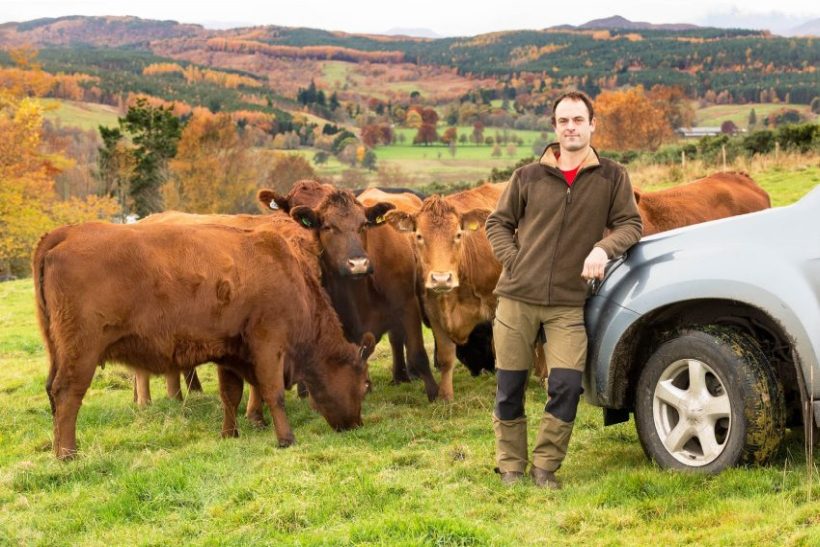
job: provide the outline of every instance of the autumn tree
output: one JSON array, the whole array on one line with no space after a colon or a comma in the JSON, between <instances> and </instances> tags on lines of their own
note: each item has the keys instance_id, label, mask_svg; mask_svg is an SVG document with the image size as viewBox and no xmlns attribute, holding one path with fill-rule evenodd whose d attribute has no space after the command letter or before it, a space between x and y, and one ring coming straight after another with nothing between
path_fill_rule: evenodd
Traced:
<instances>
[{"instance_id":1,"label":"autumn tree","mask_svg":"<svg viewBox=\"0 0 820 547\"><path fill-rule=\"evenodd\" d=\"M295 153L276 153L272 166L268 174L267 181L267 185L271 188L282 194L286 194L291 188L296 181L304 179L316 179L317 175L310 163L302 154Z\"/></svg>"},{"instance_id":2,"label":"autumn tree","mask_svg":"<svg viewBox=\"0 0 820 547\"><path fill-rule=\"evenodd\" d=\"M422 123L417 132L413 140L413 144L421 144L428 145L439 140L435 125L430 123Z\"/></svg>"},{"instance_id":3,"label":"autumn tree","mask_svg":"<svg viewBox=\"0 0 820 547\"><path fill-rule=\"evenodd\" d=\"M240 136L235 123L227 113L212 114L203 109L195 113L183 131L177 147L177 154L169 163L169 178L162 190L167 207L194 213L233 213L254 211L253 196L255 192L258 175L247 139Z\"/></svg>"},{"instance_id":4,"label":"autumn tree","mask_svg":"<svg viewBox=\"0 0 820 547\"><path fill-rule=\"evenodd\" d=\"M61 224L79 222L96 218L107 218L116 211L116 204L111 200L91 195L84 199L72 198L60 200L54 189L56 175L72 166L73 162L61 154L44 152L42 144L43 126L43 108L36 96L31 96L39 90L30 86L31 82L18 85L5 79L0 88L0 273L27 274L32 249L43 233ZM20 62L31 68L34 56L26 53ZM36 81L38 68L30 71Z\"/></svg>"},{"instance_id":5,"label":"autumn tree","mask_svg":"<svg viewBox=\"0 0 820 547\"><path fill-rule=\"evenodd\" d=\"M448 145L452 142L456 142L458 138L457 129L456 127L448 127L444 132L441 137L441 142Z\"/></svg>"},{"instance_id":6,"label":"autumn tree","mask_svg":"<svg viewBox=\"0 0 820 547\"><path fill-rule=\"evenodd\" d=\"M661 110L669 124L674 129L685 127L690 127L694 124L695 118L695 111L689 99L685 94L682 88L678 86L666 86L658 84L653 86L647 94L647 96L657 108Z\"/></svg>"},{"instance_id":7,"label":"autumn tree","mask_svg":"<svg viewBox=\"0 0 820 547\"><path fill-rule=\"evenodd\" d=\"M634 150L645 149L654 150L673 135L671 126L664 111L651 101L641 85L630 89L615 91L603 91L595 100L595 111L597 125L592 142L600 149L609 150Z\"/></svg>"}]
</instances>

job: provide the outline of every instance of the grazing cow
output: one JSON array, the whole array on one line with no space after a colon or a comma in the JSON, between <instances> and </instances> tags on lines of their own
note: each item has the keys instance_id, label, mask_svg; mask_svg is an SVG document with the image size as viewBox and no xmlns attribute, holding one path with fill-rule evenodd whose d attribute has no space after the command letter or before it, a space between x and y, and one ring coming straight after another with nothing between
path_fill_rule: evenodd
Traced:
<instances>
[{"instance_id":1,"label":"grazing cow","mask_svg":"<svg viewBox=\"0 0 820 547\"><path fill-rule=\"evenodd\" d=\"M297 182L286 197L269 190L260 190L258 199L264 204L274 203L278 209L288 212L303 225L316 231L324 252L321 258L322 281L340 318L349 339L358 339L362 332L372 332L378 339L387 332L391 346L393 361L393 382L410 381L408 369L423 379L427 397L432 402L439 390L430 370L429 361L424 346L421 324L421 311L415 295L416 270L412 244L406 237L383 225L384 214L396 206L382 201L366 206L356 202L351 192L336 189L330 185L305 180ZM361 229L359 217L353 215L355 210L363 211L368 220L368 229ZM350 258L353 248L369 258L356 262ZM404 197L391 194L391 199Z\"/></svg>"},{"instance_id":2,"label":"grazing cow","mask_svg":"<svg viewBox=\"0 0 820 547\"><path fill-rule=\"evenodd\" d=\"M493 291L501 271L501 265L494 258L484 230L484 221L496 204L506 183L489 184L445 197L433 196L424 200L422 208L415 214L391 210L386 216L388 223L401 232L412 232L418 258L420 279L423 286L422 301L436 341L436 363L442 373L438 397L446 401L453 400L452 374L456 356L456 344L466 344L476 326L491 320L494 316L497 301Z\"/></svg>"},{"instance_id":3,"label":"grazing cow","mask_svg":"<svg viewBox=\"0 0 820 547\"><path fill-rule=\"evenodd\" d=\"M765 209L771 206L769 195L745 173L735 172L719 172L686 184L654 192L642 192L634 190L639 211L642 218L645 236L685 226Z\"/></svg>"},{"instance_id":4,"label":"grazing cow","mask_svg":"<svg viewBox=\"0 0 820 547\"><path fill-rule=\"evenodd\" d=\"M269 215L227 214L193 214L175 211L169 211L150 215L138 224L171 224L192 226L207 224L217 224L244 229L258 229L273 230L287 239L294 251L300 254L303 263L309 266L318 279L320 275L318 260L320 252L316 241L309 233L302 229L285 213ZM261 428L267 425L264 418L261 399L257 389L251 385L246 413L248 420L256 426ZM135 402L142 407L150 403L150 373L144 370L135 369ZM167 390L169 397L181 398L179 374L175 372L165 374ZM194 386L200 383L194 369L184 372L186 383L191 391L196 391ZM299 397L305 397L307 393L303 385L299 383ZM288 389L292 386L292 382L286 382Z\"/></svg>"},{"instance_id":5,"label":"grazing cow","mask_svg":"<svg viewBox=\"0 0 820 547\"><path fill-rule=\"evenodd\" d=\"M209 361L217 362L224 416L222 436L237 436L236 413L242 393L242 379L257 386L271 411L279 446L290 446L294 439L284 408L285 362L294 363L295 375L307 384L313 405L336 431L361 426L361 404L368 386L366 358L372 353L375 341L370 333L363 335L361 347L345 341L339 320L313 271L286 239L271 230L243 230L221 225L179 226L171 224L117 225L94 222L55 229L42 237L32 258L38 319L51 361L46 387L54 419L54 451L58 458L71 457L76 451L76 417L97 367L111 360L159 374L190 368Z\"/></svg>"}]
</instances>

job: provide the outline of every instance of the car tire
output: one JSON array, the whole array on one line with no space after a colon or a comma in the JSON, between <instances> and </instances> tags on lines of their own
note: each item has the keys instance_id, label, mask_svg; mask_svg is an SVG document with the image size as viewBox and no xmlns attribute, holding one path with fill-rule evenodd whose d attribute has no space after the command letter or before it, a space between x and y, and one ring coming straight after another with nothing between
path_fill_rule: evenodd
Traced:
<instances>
[{"instance_id":1,"label":"car tire","mask_svg":"<svg viewBox=\"0 0 820 547\"><path fill-rule=\"evenodd\" d=\"M646 454L663 468L715 473L738 464L764 463L776 452L784 435L785 411L783 391L765 355L756 341L746 333L720 326L711 325L676 332L658 347L646 363L638 383L635 402L635 419L639 438Z\"/></svg>"}]
</instances>

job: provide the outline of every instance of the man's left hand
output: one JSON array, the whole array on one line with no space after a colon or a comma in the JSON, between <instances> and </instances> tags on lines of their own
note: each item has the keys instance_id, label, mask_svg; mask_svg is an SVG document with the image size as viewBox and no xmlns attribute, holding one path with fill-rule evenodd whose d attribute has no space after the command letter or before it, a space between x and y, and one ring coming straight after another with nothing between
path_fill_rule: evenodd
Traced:
<instances>
[{"instance_id":1,"label":"man's left hand","mask_svg":"<svg viewBox=\"0 0 820 547\"><path fill-rule=\"evenodd\" d=\"M604 278L605 267L608 261L607 253L600 247L594 247L585 260L582 273L582 277L587 280L591 280L596 279L600 280Z\"/></svg>"}]
</instances>

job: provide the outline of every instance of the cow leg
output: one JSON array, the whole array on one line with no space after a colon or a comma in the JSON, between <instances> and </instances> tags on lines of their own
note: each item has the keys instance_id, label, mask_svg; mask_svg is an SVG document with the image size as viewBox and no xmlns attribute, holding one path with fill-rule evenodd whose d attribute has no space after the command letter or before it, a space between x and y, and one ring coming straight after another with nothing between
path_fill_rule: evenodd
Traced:
<instances>
[{"instance_id":1,"label":"cow leg","mask_svg":"<svg viewBox=\"0 0 820 547\"><path fill-rule=\"evenodd\" d=\"M232 371L222 366L218 366L218 375L220 392L223 408L223 422L221 434L223 438L234 437L239 436L236 419L238 409L242 396L244 384L242 378L237 375Z\"/></svg>"},{"instance_id":2,"label":"cow leg","mask_svg":"<svg viewBox=\"0 0 820 547\"><path fill-rule=\"evenodd\" d=\"M404 333L399 329L395 328L388 331L388 336L391 348L392 356L392 384L406 383L411 381L407 368L404 355L405 337Z\"/></svg>"},{"instance_id":3,"label":"cow leg","mask_svg":"<svg viewBox=\"0 0 820 547\"><path fill-rule=\"evenodd\" d=\"M427 397L430 402L435 400L439 390L439 387L434 378L430 368L429 359L425 349L421 325L421 317L417 310L414 312L406 312L403 317L404 329L406 341L409 369L417 375L423 380Z\"/></svg>"},{"instance_id":4,"label":"cow leg","mask_svg":"<svg viewBox=\"0 0 820 547\"><path fill-rule=\"evenodd\" d=\"M74 457L77 451L76 436L76 420L84 396L93 378L96 366L95 359L77 359L71 366L58 367L56 373L48 386L50 399L53 403L54 451L57 458L62 459L68 459Z\"/></svg>"},{"instance_id":5,"label":"cow leg","mask_svg":"<svg viewBox=\"0 0 820 547\"><path fill-rule=\"evenodd\" d=\"M183 401L180 378L180 372L177 371L172 373L170 372L165 374L167 397Z\"/></svg>"},{"instance_id":6,"label":"cow leg","mask_svg":"<svg viewBox=\"0 0 820 547\"><path fill-rule=\"evenodd\" d=\"M258 388L252 385L250 386L248 402L246 409L246 417L254 427L261 429L267 427L268 423L265 419L263 409L263 402Z\"/></svg>"},{"instance_id":7,"label":"cow leg","mask_svg":"<svg viewBox=\"0 0 820 547\"><path fill-rule=\"evenodd\" d=\"M291 446L294 442L294 436L285 411L284 362L285 356L282 345L267 343L254 351L255 372L258 380L258 386L263 400L269 406L279 447L283 448Z\"/></svg>"},{"instance_id":8,"label":"cow leg","mask_svg":"<svg viewBox=\"0 0 820 547\"><path fill-rule=\"evenodd\" d=\"M454 398L453 381L453 371L456 360L455 350L456 346L436 321L431 321L431 325L436 343L436 363L439 368L441 377L438 392L438 398L446 402L452 402Z\"/></svg>"},{"instance_id":9,"label":"cow leg","mask_svg":"<svg viewBox=\"0 0 820 547\"><path fill-rule=\"evenodd\" d=\"M202 386L198 377L196 370L194 368L183 370L183 374L188 392L189 393L193 391L198 392L202 392Z\"/></svg>"},{"instance_id":10,"label":"cow leg","mask_svg":"<svg viewBox=\"0 0 820 547\"><path fill-rule=\"evenodd\" d=\"M141 370L135 370L134 383L134 401L141 409L151 404L150 383L150 375L147 371Z\"/></svg>"}]
</instances>

